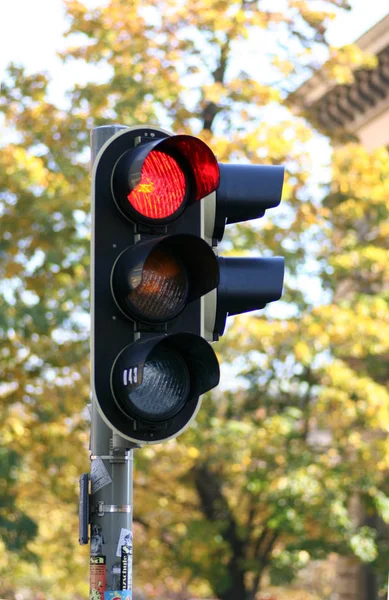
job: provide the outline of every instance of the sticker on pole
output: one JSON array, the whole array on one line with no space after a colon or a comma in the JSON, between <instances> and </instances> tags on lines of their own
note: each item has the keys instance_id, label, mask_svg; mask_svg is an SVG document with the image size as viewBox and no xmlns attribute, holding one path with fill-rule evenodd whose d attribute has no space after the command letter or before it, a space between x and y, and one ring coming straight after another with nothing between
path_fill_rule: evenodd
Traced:
<instances>
[{"instance_id":1,"label":"sticker on pole","mask_svg":"<svg viewBox=\"0 0 389 600\"><path fill-rule=\"evenodd\" d=\"M106 588L106 557L102 555L98 556L90 556L90 593L89 600L103 600Z\"/></svg>"},{"instance_id":2,"label":"sticker on pole","mask_svg":"<svg viewBox=\"0 0 389 600\"><path fill-rule=\"evenodd\" d=\"M117 591L109 591L104 593L104 600L132 600L132 592L130 591L124 590L121 590Z\"/></svg>"},{"instance_id":3,"label":"sticker on pole","mask_svg":"<svg viewBox=\"0 0 389 600\"><path fill-rule=\"evenodd\" d=\"M109 484L112 483L112 479L107 470L102 459L99 457L97 457L92 460L91 471L91 484L92 494L96 493L99 490Z\"/></svg>"},{"instance_id":4,"label":"sticker on pole","mask_svg":"<svg viewBox=\"0 0 389 600\"><path fill-rule=\"evenodd\" d=\"M126 546L132 548L132 531L128 529L122 528L121 530L119 539L117 547L116 556L120 558L122 557L122 546Z\"/></svg>"},{"instance_id":5,"label":"sticker on pole","mask_svg":"<svg viewBox=\"0 0 389 600\"><path fill-rule=\"evenodd\" d=\"M103 533L102 532L102 528L95 524L91 524L91 533L90 552L92 556L97 556L103 554L103 549L102 547L104 543Z\"/></svg>"},{"instance_id":6,"label":"sticker on pole","mask_svg":"<svg viewBox=\"0 0 389 600\"><path fill-rule=\"evenodd\" d=\"M122 590L132 590L132 543L130 547L125 545L121 547L121 584L120 586Z\"/></svg>"}]
</instances>

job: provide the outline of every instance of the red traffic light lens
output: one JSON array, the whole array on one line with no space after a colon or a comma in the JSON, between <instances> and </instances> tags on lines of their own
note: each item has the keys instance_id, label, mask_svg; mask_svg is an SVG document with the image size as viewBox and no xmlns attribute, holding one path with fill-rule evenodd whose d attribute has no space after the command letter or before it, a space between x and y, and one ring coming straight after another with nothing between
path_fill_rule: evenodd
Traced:
<instances>
[{"instance_id":1,"label":"red traffic light lens","mask_svg":"<svg viewBox=\"0 0 389 600\"><path fill-rule=\"evenodd\" d=\"M148 218L155 219L164 219L174 214L180 207L185 200L186 190L186 181L184 173L175 159L168 154L157 150L152 150L147 156L143 164L141 171L141 179L134 189L127 196L128 200L133 208L140 214Z\"/></svg>"},{"instance_id":2,"label":"red traffic light lens","mask_svg":"<svg viewBox=\"0 0 389 600\"><path fill-rule=\"evenodd\" d=\"M140 278L139 283L133 280L133 288L127 296L126 303L131 312L135 311L142 320L158 321L171 319L179 313L185 305L188 291L188 276L186 270L176 258L162 249L157 247L148 256L140 274L136 273L133 279Z\"/></svg>"},{"instance_id":3,"label":"red traffic light lens","mask_svg":"<svg viewBox=\"0 0 389 600\"><path fill-rule=\"evenodd\" d=\"M216 157L204 142L194 137L185 135L164 137L141 143L125 151L118 160L112 172L111 187L114 199L121 212L135 224L157 227L170 223L179 217L188 205L200 200L216 190L220 180L220 172Z\"/></svg>"},{"instance_id":4,"label":"red traffic light lens","mask_svg":"<svg viewBox=\"0 0 389 600\"><path fill-rule=\"evenodd\" d=\"M164 145L177 151L185 158L192 173L195 185L194 200L200 200L217 189L220 181L220 172L217 160L213 153L205 143L199 139L191 136L183 135L178 135L166 139Z\"/></svg>"}]
</instances>

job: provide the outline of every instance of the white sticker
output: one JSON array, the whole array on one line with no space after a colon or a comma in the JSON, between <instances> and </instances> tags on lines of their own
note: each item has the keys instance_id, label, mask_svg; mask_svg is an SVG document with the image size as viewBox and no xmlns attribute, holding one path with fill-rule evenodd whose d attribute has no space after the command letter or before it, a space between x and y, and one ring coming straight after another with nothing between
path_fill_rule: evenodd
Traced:
<instances>
[{"instance_id":1,"label":"white sticker","mask_svg":"<svg viewBox=\"0 0 389 600\"><path fill-rule=\"evenodd\" d=\"M112 482L112 479L109 474L107 469L104 464L103 460L99 457L92 460L91 474L92 494L96 493L99 490Z\"/></svg>"},{"instance_id":2,"label":"white sticker","mask_svg":"<svg viewBox=\"0 0 389 600\"><path fill-rule=\"evenodd\" d=\"M132 548L132 531L124 528L122 528L120 534L119 540L118 542L116 555L117 557L121 557L122 553L122 546L126 546L130 548Z\"/></svg>"},{"instance_id":3,"label":"white sticker","mask_svg":"<svg viewBox=\"0 0 389 600\"><path fill-rule=\"evenodd\" d=\"M125 369L123 372L123 385L126 386L129 384L134 384L138 383L138 367L130 367L129 369Z\"/></svg>"}]
</instances>

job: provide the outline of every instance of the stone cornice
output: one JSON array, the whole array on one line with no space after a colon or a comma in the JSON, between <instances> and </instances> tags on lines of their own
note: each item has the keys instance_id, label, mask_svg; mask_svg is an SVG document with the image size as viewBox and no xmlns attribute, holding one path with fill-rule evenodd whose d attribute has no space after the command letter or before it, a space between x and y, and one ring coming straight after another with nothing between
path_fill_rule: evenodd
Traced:
<instances>
[{"instance_id":1,"label":"stone cornice","mask_svg":"<svg viewBox=\"0 0 389 600\"><path fill-rule=\"evenodd\" d=\"M354 83L346 85L342 85L328 82L319 71L315 75L294 92L292 102L296 108L304 112L308 119L313 121L330 136L337 134L341 131L356 135L359 129L389 110L389 14L354 42L363 50L376 55L378 59L377 67L373 69L360 69L354 72Z\"/></svg>"}]
</instances>

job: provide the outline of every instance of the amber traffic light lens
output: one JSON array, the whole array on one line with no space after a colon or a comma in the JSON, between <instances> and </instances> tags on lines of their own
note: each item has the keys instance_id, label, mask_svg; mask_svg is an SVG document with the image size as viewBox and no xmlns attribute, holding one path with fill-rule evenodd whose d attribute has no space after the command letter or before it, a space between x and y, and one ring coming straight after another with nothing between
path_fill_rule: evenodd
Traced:
<instances>
[{"instance_id":1,"label":"amber traffic light lens","mask_svg":"<svg viewBox=\"0 0 389 600\"><path fill-rule=\"evenodd\" d=\"M175 159L170 155L160 151L154 150L149 153L146 158L142 167L140 181L127 197L132 207L140 214L148 218L155 219L164 219L174 214L181 206L185 199L186 191L186 181L185 176L181 168Z\"/></svg>"},{"instance_id":2,"label":"amber traffic light lens","mask_svg":"<svg viewBox=\"0 0 389 600\"><path fill-rule=\"evenodd\" d=\"M156 248L150 253L145 262L139 278L139 284L134 286L132 290L128 295L126 303L145 319L158 320L171 319L181 311L185 305L188 292L188 277L185 269L176 258L162 249Z\"/></svg>"}]
</instances>

